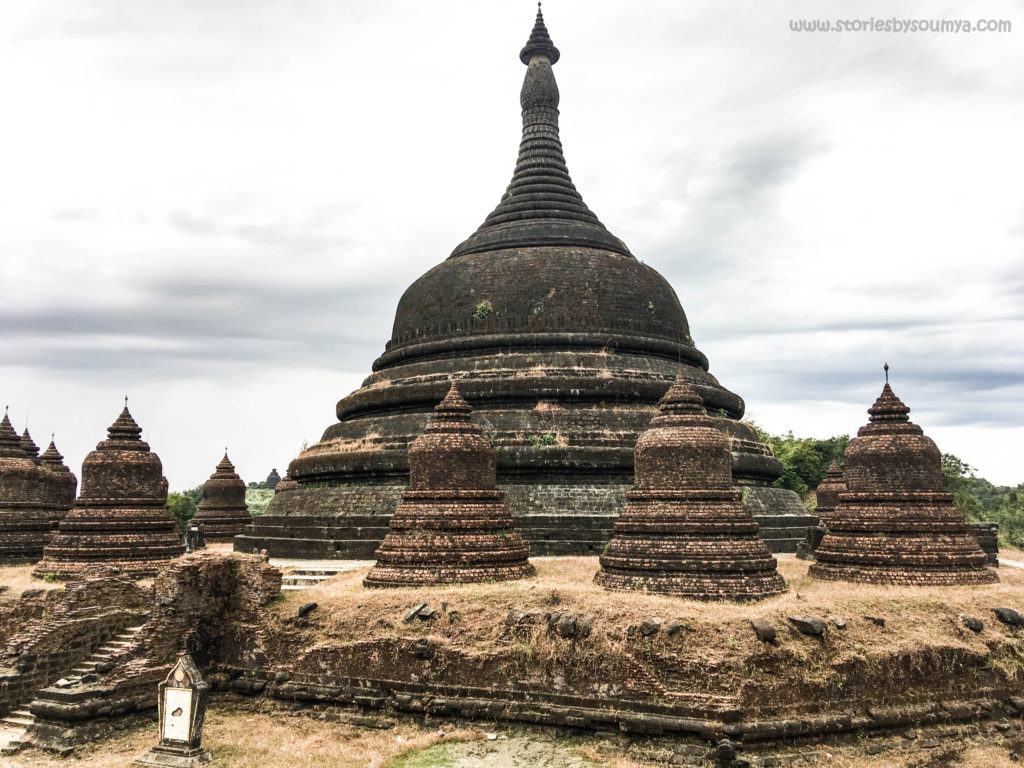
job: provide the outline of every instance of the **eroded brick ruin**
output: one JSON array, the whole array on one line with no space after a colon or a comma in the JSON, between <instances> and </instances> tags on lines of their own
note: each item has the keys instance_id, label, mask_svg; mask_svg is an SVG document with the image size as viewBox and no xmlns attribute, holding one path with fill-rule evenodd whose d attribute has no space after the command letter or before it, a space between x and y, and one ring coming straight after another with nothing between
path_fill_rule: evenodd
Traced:
<instances>
[{"instance_id":1,"label":"eroded brick ruin","mask_svg":"<svg viewBox=\"0 0 1024 768\"><path fill-rule=\"evenodd\" d=\"M409 448L410 484L390 522L390 530L375 555L377 561L363 582L367 587L380 587L511 580L534 574L526 545L513 528L513 519L496 484L496 454L483 430L471 419L472 410L453 381L446 396L435 409L436 416Z\"/></svg>"},{"instance_id":2,"label":"eroded brick ruin","mask_svg":"<svg viewBox=\"0 0 1024 768\"><path fill-rule=\"evenodd\" d=\"M999 580L995 572L986 567L987 557L971 534L962 513L955 508L952 495L942 490L941 456L938 448L908 416L910 409L896 397L887 380L878 399L869 410L869 423L861 428L845 450L846 491L838 493L838 505L829 516L826 533L816 551L817 562L809 568L809 575L819 579L907 585L987 584Z\"/></svg>"},{"instance_id":3,"label":"eroded brick ruin","mask_svg":"<svg viewBox=\"0 0 1024 768\"><path fill-rule=\"evenodd\" d=\"M47 474L36 457L37 451L26 450L27 443L19 438L5 412L0 424L0 565L34 562L40 558L52 531L44 490L44 480ZM34 446L30 437L27 442Z\"/></svg>"},{"instance_id":4,"label":"eroded brick ruin","mask_svg":"<svg viewBox=\"0 0 1024 768\"><path fill-rule=\"evenodd\" d=\"M528 67L520 96L523 130L515 173L500 202L476 232L454 249L449 258L416 280L399 301L391 338L362 387L337 403L337 421L289 466L288 475L304 487L274 499L268 510L234 545L244 552L266 548L273 556L370 557L387 530L387 519L397 505L409 471L407 447L428 422L430 411L455 377L498 452L498 482L533 554L598 554L609 538L611 525L633 481L633 447L682 363L685 375L732 444L734 482L746 488L745 506L766 523L764 533L778 549L794 549L806 526L814 522L792 491L771 487L782 468L750 426L741 422L745 406L742 398L721 386L692 340L687 318L672 287L653 269L637 260L621 240L610 233L584 202L569 176L559 136L559 94L552 68L560 57L540 14L519 59Z\"/></svg>"},{"instance_id":5,"label":"eroded brick ruin","mask_svg":"<svg viewBox=\"0 0 1024 768\"><path fill-rule=\"evenodd\" d=\"M63 579L75 577L91 565L101 563L116 566L130 576L138 578L154 575L161 566L185 550L175 528L174 519L167 505L167 486L160 459L141 438L141 430L126 407L108 430L108 436L83 461L81 494L59 525L34 572L40 578L50 574Z\"/></svg>"},{"instance_id":6,"label":"eroded brick ruin","mask_svg":"<svg viewBox=\"0 0 1024 768\"><path fill-rule=\"evenodd\" d=\"M646 591L704 600L757 600L785 591L785 582L776 570L776 561L758 535L758 525L742 505L740 492L732 484L729 440L714 425L714 420L705 414L700 396L687 384L683 370L658 405L660 412L638 439L635 452L636 481L614 526L612 539L600 559L601 567L594 581L608 589Z\"/></svg>"},{"instance_id":7,"label":"eroded brick ruin","mask_svg":"<svg viewBox=\"0 0 1024 768\"><path fill-rule=\"evenodd\" d=\"M252 519L245 501L246 485L237 473L225 450L224 458L218 463L215 471L203 486L203 497L199 505L195 520L201 527L205 539L215 541L228 539L242 532L243 528L250 523Z\"/></svg>"}]
</instances>

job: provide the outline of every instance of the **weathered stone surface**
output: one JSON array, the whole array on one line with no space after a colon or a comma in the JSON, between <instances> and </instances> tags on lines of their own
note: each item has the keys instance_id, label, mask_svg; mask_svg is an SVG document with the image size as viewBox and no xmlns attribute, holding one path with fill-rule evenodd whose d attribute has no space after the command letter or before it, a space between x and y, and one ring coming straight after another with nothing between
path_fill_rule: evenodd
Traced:
<instances>
[{"instance_id":1,"label":"weathered stone surface","mask_svg":"<svg viewBox=\"0 0 1024 768\"><path fill-rule=\"evenodd\" d=\"M830 616L829 619L837 629L841 630L845 630L847 627L847 623L845 619L841 617L837 616Z\"/></svg>"},{"instance_id":2,"label":"weathered stone surface","mask_svg":"<svg viewBox=\"0 0 1024 768\"><path fill-rule=\"evenodd\" d=\"M925 585L986 584L999 580L995 572L987 566L987 557L969 531L963 516L954 506L952 495L942 491L941 458L939 449L908 416L910 409L897 398L887 381L878 399L868 411L871 418L845 450L846 491L838 493L838 507L828 515L827 532L816 552L817 562L808 568L812 578L888 584Z\"/></svg>"},{"instance_id":3,"label":"weathered stone surface","mask_svg":"<svg viewBox=\"0 0 1024 768\"><path fill-rule=\"evenodd\" d=\"M297 610L298 617L303 617L309 614L313 611L318 607L318 603L314 602L303 603Z\"/></svg>"},{"instance_id":4,"label":"weathered stone surface","mask_svg":"<svg viewBox=\"0 0 1024 768\"><path fill-rule=\"evenodd\" d=\"M758 536L758 525L744 509L738 492L732 486L729 442L703 410L700 396L687 383L681 367L677 379L660 403L660 413L636 442L636 482L613 529L613 537L600 559L601 567L594 580L606 588L620 590L643 590L700 599L756 600L784 591L785 583L776 570L776 562Z\"/></svg>"},{"instance_id":5,"label":"weathered stone surface","mask_svg":"<svg viewBox=\"0 0 1024 768\"><path fill-rule=\"evenodd\" d=\"M770 621L764 618L759 617L750 620L752 627L758 640L765 642L774 642L777 636L776 629Z\"/></svg>"},{"instance_id":6,"label":"weathered stone surface","mask_svg":"<svg viewBox=\"0 0 1024 768\"><path fill-rule=\"evenodd\" d=\"M377 587L516 579L534 574L525 544L513 528L513 519L495 482L496 454L483 430L471 418L472 410L453 381L447 395L436 408L436 417L410 447L410 483L394 516L389 520L390 531L375 554L377 561L364 580L364 586Z\"/></svg>"},{"instance_id":7,"label":"weathered stone surface","mask_svg":"<svg viewBox=\"0 0 1024 768\"><path fill-rule=\"evenodd\" d=\"M1024 618L1017 610L1007 607L998 607L993 609L993 611L1000 622L1009 626L1016 627L1024 626Z\"/></svg>"},{"instance_id":8,"label":"weathered stone surface","mask_svg":"<svg viewBox=\"0 0 1024 768\"><path fill-rule=\"evenodd\" d=\"M429 411L455 377L498 451L498 479L514 517L580 515L587 523L582 529L568 525L520 527L530 542L544 543L552 555L598 553L606 539L590 530L611 520L633 480L633 446L682 362L687 377L732 443L735 483L752 488L746 499L755 513L807 515L795 493L771 487L782 468L749 425L741 422L745 403L708 372L708 360L693 344L687 319L674 291L659 274L636 259L586 205L567 172L558 129L559 96L550 58L555 50L532 45L521 95L523 130L518 160L509 187L479 229L408 289L399 303L391 338L362 387L337 403L337 421L289 466L288 475L304 486L303 492L278 496L235 545L241 551L266 548L275 556L354 557L371 550L384 532L358 523L344 525L346 515L364 519L380 512L379 489L400 485L409 468L407 447L429 420ZM315 533L311 538L291 531L292 524Z\"/></svg>"},{"instance_id":9,"label":"weathered stone surface","mask_svg":"<svg viewBox=\"0 0 1024 768\"><path fill-rule=\"evenodd\" d=\"M167 505L167 484L160 460L141 439L141 431L126 407L108 430L108 436L83 462L81 495L61 522L34 573L41 577L51 574L63 579L74 577L89 566L98 563L114 565L134 578L154 575L163 564L183 553L183 543L176 532L174 519Z\"/></svg>"},{"instance_id":10,"label":"weathered stone surface","mask_svg":"<svg viewBox=\"0 0 1024 768\"><path fill-rule=\"evenodd\" d=\"M819 618L806 615L799 615L797 616L789 616L788 619L801 633L813 636L820 636L824 634L827 628L826 622Z\"/></svg>"},{"instance_id":11,"label":"weathered stone surface","mask_svg":"<svg viewBox=\"0 0 1024 768\"><path fill-rule=\"evenodd\" d=\"M658 633L663 622L658 618L651 618L653 619L648 619L641 623L639 628L641 634L645 637L650 637Z\"/></svg>"},{"instance_id":12,"label":"weathered stone surface","mask_svg":"<svg viewBox=\"0 0 1024 768\"><path fill-rule=\"evenodd\" d=\"M879 617L871 615L864 615L863 618L876 626L881 627L886 627L886 619L882 617Z\"/></svg>"},{"instance_id":13,"label":"weathered stone surface","mask_svg":"<svg viewBox=\"0 0 1024 768\"><path fill-rule=\"evenodd\" d=\"M35 447L30 438L25 444L15 432L6 411L0 423L0 565L35 562L40 558L52 532L50 517L47 507L48 497L45 491L44 479L47 475L35 454Z\"/></svg>"},{"instance_id":14,"label":"weathered stone surface","mask_svg":"<svg viewBox=\"0 0 1024 768\"><path fill-rule=\"evenodd\" d=\"M984 627L982 620L967 614L960 614L959 618L966 628L975 633L980 633Z\"/></svg>"},{"instance_id":15,"label":"weathered stone surface","mask_svg":"<svg viewBox=\"0 0 1024 768\"><path fill-rule=\"evenodd\" d=\"M224 457L217 466L215 472L206 482L203 487L203 496L194 521L201 526L205 539L213 541L229 539L242 532L243 528L250 523L252 519L245 501L246 485L236 472L225 450Z\"/></svg>"}]
</instances>

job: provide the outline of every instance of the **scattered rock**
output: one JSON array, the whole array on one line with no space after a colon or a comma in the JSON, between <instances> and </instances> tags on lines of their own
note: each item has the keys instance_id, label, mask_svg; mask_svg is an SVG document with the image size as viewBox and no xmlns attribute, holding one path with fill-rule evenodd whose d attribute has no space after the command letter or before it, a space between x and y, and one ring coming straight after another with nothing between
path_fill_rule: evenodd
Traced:
<instances>
[{"instance_id":1,"label":"scattered rock","mask_svg":"<svg viewBox=\"0 0 1024 768\"><path fill-rule=\"evenodd\" d=\"M775 642L776 638L776 631L771 622L764 618L757 618L749 620L758 640L768 643Z\"/></svg>"},{"instance_id":2,"label":"scattered rock","mask_svg":"<svg viewBox=\"0 0 1024 768\"><path fill-rule=\"evenodd\" d=\"M819 618L811 616L804 615L802 616L791 616L787 618L801 633L813 636L823 636L827 628L826 622Z\"/></svg>"},{"instance_id":3,"label":"scattered rock","mask_svg":"<svg viewBox=\"0 0 1024 768\"><path fill-rule=\"evenodd\" d=\"M877 617L868 615L864 615L863 618L868 621L879 627L886 627L886 620L881 617Z\"/></svg>"},{"instance_id":4,"label":"scattered rock","mask_svg":"<svg viewBox=\"0 0 1024 768\"><path fill-rule=\"evenodd\" d=\"M90 683L95 682L98 678L97 674L91 673L86 673L81 676L79 681L82 683Z\"/></svg>"},{"instance_id":5,"label":"scattered rock","mask_svg":"<svg viewBox=\"0 0 1024 768\"><path fill-rule=\"evenodd\" d=\"M585 638L591 634L593 617L579 614L564 612L556 612L548 616L548 631L564 638Z\"/></svg>"},{"instance_id":6,"label":"scattered rock","mask_svg":"<svg viewBox=\"0 0 1024 768\"><path fill-rule=\"evenodd\" d=\"M104 674L111 671L115 668L116 664L111 661L105 661L97 664L95 670L97 673Z\"/></svg>"},{"instance_id":7,"label":"scattered rock","mask_svg":"<svg viewBox=\"0 0 1024 768\"><path fill-rule=\"evenodd\" d=\"M836 616L830 616L829 619L838 630L845 630L847 626L846 620L840 617Z\"/></svg>"},{"instance_id":8,"label":"scattered rock","mask_svg":"<svg viewBox=\"0 0 1024 768\"><path fill-rule=\"evenodd\" d=\"M415 618L424 621L435 620L438 616L438 611L435 609L425 605L416 615Z\"/></svg>"},{"instance_id":9,"label":"scattered rock","mask_svg":"<svg viewBox=\"0 0 1024 768\"><path fill-rule=\"evenodd\" d=\"M1014 627L1024 626L1024 619L1019 612L1011 608L1005 607L998 607L992 610L1001 622L1009 626Z\"/></svg>"},{"instance_id":10,"label":"scattered rock","mask_svg":"<svg viewBox=\"0 0 1024 768\"><path fill-rule=\"evenodd\" d=\"M449 624L453 624L461 620L461 612L457 610L453 609L447 613Z\"/></svg>"},{"instance_id":11,"label":"scattered rock","mask_svg":"<svg viewBox=\"0 0 1024 768\"><path fill-rule=\"evenodd\" d=\"M0 585L0 594L6 592L10 589L9 585Z\"/></svg>"},{"instance_id":12,"label":"scattered rock","mask_svg":"<svg viewBox=\"0 0 1024 768\"><path fill-rule=\"evenodd\" d=\"M45 590L41 588L33 588L24 591L21 595L21 599L33 599L45 595Z\"/></svg>"},{"instance_id":13,"label":"scattered rock","mask_svg":"<svg viewBox=\"0 0 1024 768\"><path fill-rule=\"evenodd\" d=\"M669 623L666 627L666 632L669 636L673 636L681 631L685 628L685 624L679 621L674 621Z\"/></svg>"},{"instance_id":14,"label":"scattered rock","mask_svg":"<svg viewBox=\"0 0 1024 768\"><path fill-rule=\"evenodd\" d=\"M875 755L879 754L882 750L882 746L878 744L869 744L865 749L866 754L871 755Z\"/></svg>"},{"instance_id":15,"label":"scattered rock","mask_svg":"<svg viewBox=\"0 0 1024 768\"><path fill-rule=\"evenodd\" d=\"M411 623L419 614L423 610L427 607L427 603L423 602L418 604L408 611L404 618L405 623Z\"/></svg>"},{"instance_id":16,"label":"scattered rock","mask_svg":"<svg viewBox=\"0 0 1024 768\"><path fill-rule=\"evenodd\" d=\"M983 629L984 626L982 620L963 613L958 616L959 618L966 628L975 633L980 633Z\"/></svg>"},{"instance_id":17,"label":"scattered rock","mask_svg":"<svg viewBox=\"0 0 1024 768\"><path fill-rule=\"evenodd\" d=\"M299 607L297 613L298 617L304 617L310 613L318 607L318 603L314 602L310 602L304 604Z\"/></svg>"},{"instance_id":18,"label":"scattered rock","mask_svg":"<svg viewBox=\"0 0 1024 768\"><path fill-rule=\"evenodd\" d=\"M652 618L644 621L639 628L641 634L645 637L651 637L659 631L663 622L661 618Z\"/></svg>"}]
</instances>

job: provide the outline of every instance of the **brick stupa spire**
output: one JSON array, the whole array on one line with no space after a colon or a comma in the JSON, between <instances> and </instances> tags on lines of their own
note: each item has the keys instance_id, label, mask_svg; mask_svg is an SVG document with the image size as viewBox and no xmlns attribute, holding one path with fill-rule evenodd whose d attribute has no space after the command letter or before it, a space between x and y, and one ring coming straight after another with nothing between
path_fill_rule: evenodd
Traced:
<instances>
[{"instance_id":1,"label":"brick stupa spire","mask_svg":"<svg viewBox=\"0 0 1024 768\"><path fill-rule=\"evenodd\" d=\"M140 578L154 575L164 563L183 553L184 547L175 529L174 519L167 505L167 486L160 459L141 438L141 430L126 407L108 430L108 436L83 461L81 494L62 521L33 574L42 577L52 573L59 578L74 578L91 565L102 563L118 567L131 577Z\"/></svg>"},{"instance_id":2,"label":"brick stupa spire","mask_svg":"<svg viewBox=\"0 0 1024 768\"><path fill-rule=\"evenodd\" d=\"M52 438L50 444L40 457L40 463L44 473L44 493L46 509L52 524L55 528L71 508L75 499L78 482L76 477L64 463L62 458Z\"/></svg>"},{"instance_id":3,"label":"brick stupa spire","mask_svg":"<svg viewBox=\"0 0 1024 768\"><path fill-rule=\"evenodd\" d=\"M828 531L816 551L817 562L810 567L809 574L818 579L905 585L937 585L984 584L999 581L995 572L986 567L987 557L969 531L962 513L955 508L952 495L942 490L941 455L935 443L908 416L910 409L896 396L887 380L879 397L869 410L870 420L849 444L844 455L847 490L838 494L838 504L827 520Z\"/></svg>"},{"instance_id":4,"label":"brick stupa spire","mask_svg":"<svg viewBox=\"0 0 1024 768\"><path fill-rule=\"evenodd\" d=\"M785 591L785 582L776 570L776 561L758 535L758 524L743 507L740 492L732 487L730 444L703 409L701 398L687 382L681 367L674 383L659 403L660 411L637 441L635 452L636 479L623 510L614 525L612 539L600 560L601 568L594 580L608 589L645 591L703 600L757 600Z\"/></svg>"},{"instance_id":5,"label":"brick stupa spire","mask_svg":"<svg viewBox=\"0 0 1024 768\"><path fill-rule=\"evenodd\" d=\"M27 452L24 444L15 431L6 412L0 422L0 564L6 565L34 562L42 556L43 549L50 537L52 529L45 507L42 490L43 472L35 455Z\"/></svg>"},{"instance_id":6,"label":"brick stupa spire","mask_svg":"<svg viewBox=\"0 0 1024 768\"><path fill-rule=\"evenodd\" d=\"M453 381L446 396L435 409L436 417L410 445L410 482L390 523L390 530L375 554L377 562L363 582L366 587L384 587L516 579L534 574L525 544L513 528L513 519L496 484L496 454L483 430L470 418L472 410Z\"/></svg>"},{"instance_id":7,"label":"brick stupa spire","mask_svg":"<svg viewBox=\"0 0 1024 768\"><path fill-rule=\"evenodd\" d=\"M251 523L251 517L245 499L246 485L236 472L225 449L224 457L217 466L215 472L206 482L203 487L203 497L194 521L200 525L205 539L215 541L228 540L241 533L244 527Z\"/></svg>"}]
</instances>

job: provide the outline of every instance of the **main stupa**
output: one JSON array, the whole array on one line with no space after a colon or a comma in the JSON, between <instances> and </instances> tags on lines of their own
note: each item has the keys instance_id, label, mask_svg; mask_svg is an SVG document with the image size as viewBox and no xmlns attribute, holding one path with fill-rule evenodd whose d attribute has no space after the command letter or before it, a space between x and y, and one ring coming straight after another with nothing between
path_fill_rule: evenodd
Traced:
<instances>
[{"instance_id":1,"label":"main stupa","mask_svg":"<svg viewBox=\"0 0 1024 768\"><path fill-rule=\"evenodd\" d=\"M720 385L691 338L687 318L672 287L655 270L636 259L586 205L569 176L558 132L559 93L551 67L560 59L538 10L535 26L519 58L528 67L521 93L523 131L515 173L500 201L481 226L446 259L414 282L399 301L391 338L362 387L337 403L337 421L289 466L288 475L303 487L276 496L265 514L235 540L236 550L266 550L277 556L370 558L384 535L409 475L407 447L422 431L454 379L498 452L498 482L532 555L600 553L633 480L633 447L682 365L684 375L731 442L733 476L772 550L794 550L807 525L815 524L793 492L771 487L782 468L749 425L742 423L744 400Z\"/></svg>"}]
</instances>

